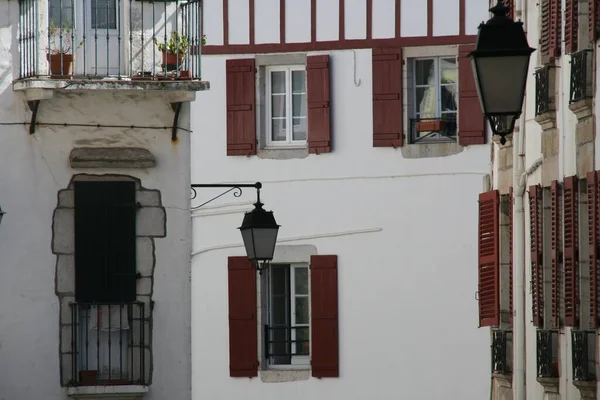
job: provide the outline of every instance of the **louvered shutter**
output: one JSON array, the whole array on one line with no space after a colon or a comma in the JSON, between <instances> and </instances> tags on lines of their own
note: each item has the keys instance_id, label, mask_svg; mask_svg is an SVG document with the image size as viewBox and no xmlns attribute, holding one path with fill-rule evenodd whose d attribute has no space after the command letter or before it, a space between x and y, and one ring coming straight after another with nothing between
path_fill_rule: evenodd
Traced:
<instances>
[{"instance_id":1,"label":"louvered shutter","mask_svg":"<svg viewBox=\"0 0 600 400\"><path fill-rule=\"evenodd\" d=\"M244 257L228 257L228 289L229 311L229 343L230 377L256 377L258 372L257 328L257 311L256 272L248 258Z\"/></svg>"},{"instance_id":2,"label":"louvered shutter","mask_svg":"<svg viewBox=\"0 0 600 400\"><path fill-rule=\"evenodd\" d=\"M256 144L257 140L256 133L255 87L255 59L232 59L226 61L227 123L227 156L246 156L256 154Z\"/></svg>"},{"instance_id":3,"label":"louvered shutter","mask_svg":"<svg viewBox=\"0 0 600 400\"><path fill-rule=\"evenodd\" d=\"M513 189L511 186L509 189L508 202L508 216L509 220L508 223L509 229L508 242L508 246L509 280L509 322L512 327L513 321L513 315L514 311L513 304L513 200L514 198L513 193Z\"/></svg>"},{"instance_id":4,"label":"louvered shutter","mask_svg":"<svg viewBox=\"0 0 600 400\"><path fill-rule=\"evenodd\" d=\"M599 291L599 273L598 269L600 240L600 221L599 216L600 202L600 191L598 171L592 171L587 174L588 218L589 254L590 299L590 328L598 327L599 319L600 294Z\"/></svg>"},{"instance_id":5,"label":"louvered shutter","mask_svg":"<svg viewBox=\"0 0 600 400\"><path fill-rule=\"evenodd\" d=\"M136 215L135 182L80 182L74 183L75 193L75 264L76 302L120 303L133 302L136 298Z\"/></svg>"},{"instance_id":6,"label":"louvered shutter","mask_svg":"<svg viewBox=\"0 0 600 400\"><path fill-rule=\"evenodd\" d=\"M541 5L540 42L540 51L542 58L542 63L546 64L553 60L556 57L560 55L561 21L561 7L560 0L542 0Z\"/></svg>"},{"instance_id":7,"label":"louvered shutter","mask_svg":"<svg viewBox=\"0 0 600 400\"><path fill-rule=\"evenodd\" d=\"M496 190L479 194L479 222L478 245L479 260L478 271L479 326L497 326L499 323L499 312L500 308L499 297L499 192Z\"/></svg>"},{"instance_id":8,"label":"louvered shutter","mask_svg":"<svg viewBox=\"0 0 600 400\"><path fill-rule=\"evenodd\" d=\"M331 119L330 96L330 59L329 55L319 55L315 56L308 56L306 65L307 73L307 87L308 125L308 148L310 153L318 154L331 152Z\"/></svg>"},{"instance_id":9,"label":"louvered shutter","mask_svg":"<svg viewBox=\"0 0 600 400\"><path fill-rule=\"evenodd\" d=\"M561 218L559 193L560 195L560 187L558 181L554 180L551 184L551 268L552 280L551 284L552 290L551 296L552 296L551 312L552 316L552 324L554 328L560 328L560 307L561 285L559 270L561 260L560 247L560 242L561 238L560 233L560 220Z\"/></svg>"},{"instance_id":10,"label":"louvered shutter","mask_svg":"<svg viewBox=\"0 0 600 400\"><path fill-rule=\"evenodd\" d=\"M565 46L565 53L570 54L577 51L578 29L578 0L566 0L565 11L565 30L564 34Z\"/></svg>"},{"instance_id":11,"label":"louvered shutter","mask_svg":"<svg viewBox=\"0 0 600 400\"><path fill-rule=\"evenodd\" d=\"M458 92L459 96L458 115L458 138L459 144L464 146L469 145L486 144L486 139L485 124L480 102L477 92L471 59L468 55L474 48L473 44L459 46L459 83Z\"/></svg>"},{"instance_id":12,"label":"louvered shutter","mask_svg":"<svg viewBox=\"0 0 600 400\"><path fill-rule=\"evenodd\" d=\"M593 42L597 40L598 36L597 34L598 30L598 23L600 20L599 16L600 8L600 0L588 0L588 30L589 40Z\"/></svg>"},{"instance_id":13,"label":"louvered shutter","mask_svg":"<svg viewBox=\"0 0 600 400\"><path fill-rule=\"evenodd\" d=\"M372 49L373 109L373 147L399 147L403 145L403 132L402 77L402 56L401 48L389 48L385 49Z\"/></svg>"},{"instance_id":14,"label":"louvered shutter","mask_svg":"<svg viewBox=\"0 0 600 400\"><path fill-rule=\"evenodd\" d=\"M564 291L565 313L565 326L578 326L579 308L578 255L578 205L577 182L577 177L573 176L564 179Z\"/></svg>"},{"instance_id":15,"label":"louvered shutter","mask_svg":"<svg viewBox=\"0 0 600 400\"><path fill-rule=\"evenodd\" d=\"M311 338L312 342L311 353L311 362L312 376L318 378L339 377L339 350L338 327L338 301L337 256L333 255L321 255L311 257L310 273L311 277Z\"/></svg>"},{"instance_id":16,"label":"louvered shutter","mask_svg":"<svg viewBox=\"0 0 600 400\"><path fill-rule=\"evenodd\" d=\"M561 48L561 33L562 19L561 0L549 0L551 4L550 5L550 36L549 45L550 55L552 58L560 56Z\"/></svg>"},{"instance_id":17,"label":"louvered shutter","mask_svg":"<svg viewBox=\"0 0 600 400\"><path fill-rule=\"evenodd\" d=\"M532 308L533 322L534 326L543 326L543 275L542 256L543 252L542 247L542 220L541 216L542 208L541 200L542 200L540 185L534 185L529 187L530 234L531 266L531 274Z\"/></svg>"}]
</instances>

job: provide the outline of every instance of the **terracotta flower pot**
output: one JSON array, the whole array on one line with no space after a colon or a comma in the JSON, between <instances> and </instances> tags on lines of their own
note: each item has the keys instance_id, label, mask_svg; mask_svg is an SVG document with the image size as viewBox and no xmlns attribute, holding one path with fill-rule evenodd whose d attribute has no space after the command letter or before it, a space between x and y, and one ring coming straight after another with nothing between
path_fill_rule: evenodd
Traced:
<instances>
[{"instance_id":1,"label":"terracotta flower pot","mask_svg":"<svg viewBox=\"0 0 600 400\"><path fill-rule=\"evenodd\" d=\"M162 54L162 63L163 67L166 67L167 71L171 71L176 70L178 66L181 67L183 62L183 57L179 55L170 53L163 51Z\"/></svg>"},{"instance_id":2,"label":"terracotta flower pot","mask_svg":"<svg viewBox=\"0 0 600 400\"><path fill-rule=\"evenodd\" d=\"M73 61L77 58L71 54L58 54L47 54L47 58L49 62L50 66L50 75L54 77L58 77L71 76L73 73Z\"/></svg>"},{"instance_id":3,"label":"terracotta flower pot","mask_svg":"<svg viewBox=\"0 0 600 400\"><path fill-rule=\"evenodd\" d=\"M86 370L84 371L80 371L79 374L79 380L81 385L88 386L92 386L97 384L97 376L98 374L96 370Z\"/></svg>"},{"instance_id":4,"label":"terracotta flower pot","mask_svg":"<svg viewBox=\"0 0 600 400\"><path fill-rule=\"evenodd\" d=\"M445 127L445 121L439 120L433 120L429 121L421 121L417 122L417 130L418 132L429 131L438 131L436 132L442 131Z\"/></svg>"}]
</instances>

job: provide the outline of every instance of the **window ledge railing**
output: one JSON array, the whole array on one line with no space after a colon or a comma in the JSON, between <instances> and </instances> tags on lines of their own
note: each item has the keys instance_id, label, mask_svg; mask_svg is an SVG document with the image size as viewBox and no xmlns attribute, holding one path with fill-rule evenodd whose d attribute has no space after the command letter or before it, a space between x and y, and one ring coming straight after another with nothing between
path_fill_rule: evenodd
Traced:
<instances>
[{"instance_id":1,"label":"window ledge railing","mask_svg":"<svg viewBox=\"0 0 600 400\"><path fill-rule=\"evenodd\" d=\"M280 364L284 365L292 363L292 357L297 356L309 356L310 352L310 340L295 339L299 330L308 331L309 328L305 326L296 327L292 326L276 326L264 325L264 335L265 359L276 361L272 364Z\"/></svg>"},{"instance_id":2,"label":"window ledge railing","mask_svg":"<svg viewBox=\"0 0 600 400\"><path fill-rule=\"evenodd\" d=\"M537 378L557 378L559 369L558 362L558 331L552 330L537 330L536 335L537 369Z\"/></svg>"},{"instance_id":3,"label":"window ledge railing","mask_svg":"<svg viewBox=\"0 0 600 400\"><path fill-rule=\"evenodd\" d=\"M111 2L102 2L103 6L95 8L96 0L77 1L73 0L19 0L19 19L18 41L20 57L19 79L38 79L125 80L158 81L180 80L187 81L201 79L201 52L204 39L202 32L202 0L173 0L169 1L149 0L115 0Z\"/></svg>"},{"instance_id":4,"label":"window ledge railing","mask_svg":"<svg viewBox=\"0 0 600 400\"><path fill-rule=\"evenodd\" d=\"M595 380L595 347L595 331L589 331L571 330L572 346L572 365L573 381L591 381Z\"/></svg>"},{"instance_id":5,"label":"window ledge railing","mask_svg":"<svg viewBox=\"0 0 600 400\"><path fill-rule=\"evenodd\" d=\"M593 98L593 70L592 66L593 60L593 51L588 49L571 54L570 95L569 103L571 104L588 98Z\"/></svg>"},{"instance_id":6,"label":"window ledge railing","mask_svg":"<svg viewBox=\"0 0 600 400\"><path fill-rule=\"evenodd\" d=\"M512 371L512 332L503 330L494 330L492 333L491 361L492 359L492 374L510 374Z\"/></svg>"},{"instance_id":7,"label":"window ledge railing","mask_svg":"<svg viewBox=\"0 0 600 400\"><path fill-rule=\"evenodd\" d=\"M454 142L456 141L457 128L457 123L456 119L440 117L441 118L416 118L410 119L412 143L421 143Z\"/></svg>"},{"instance_id":8,"label":"window ledge railing","mask_svg":"<svg viewBox=\"0 0 600 400\"><path fill-rule=\"evenodd\" d=\"M552 110L551 106L553 93L550 90L550 79L551 65L538 68L535 72L535 114L536 116L544 114Z\"/></svg>"}]
</instances>

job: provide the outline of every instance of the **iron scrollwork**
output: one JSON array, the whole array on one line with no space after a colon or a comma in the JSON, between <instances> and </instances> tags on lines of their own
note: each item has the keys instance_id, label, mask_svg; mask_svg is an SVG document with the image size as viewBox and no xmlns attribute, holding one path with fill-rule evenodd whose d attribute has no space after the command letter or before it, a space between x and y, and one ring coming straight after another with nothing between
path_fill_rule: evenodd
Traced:
<instances>
[{"instance_id":1,"label":"iron scrollwork","mask_svg":"<svg viewBox=\"0 0 600 400\"><path fill-rule=\"evenodd\" d=\"M243 192L242 188L255 188L257 191L257 198L260 198L260 190L262 186L261 182L257 182L253 184L191 184L191 200L196 199L197 195L196 188L227 188L229 189L216 196L208 200L197 206L191 207L192 210L196 210L227 194L232 192L233 196L237 198L241 196Z\"/></svg>"}]
</instances>

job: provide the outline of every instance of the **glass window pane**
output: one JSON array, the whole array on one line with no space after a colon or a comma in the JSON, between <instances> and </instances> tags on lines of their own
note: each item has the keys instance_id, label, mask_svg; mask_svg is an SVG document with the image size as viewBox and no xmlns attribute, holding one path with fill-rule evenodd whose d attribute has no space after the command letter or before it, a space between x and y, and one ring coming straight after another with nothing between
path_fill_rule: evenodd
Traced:
<instances>
[{"instance_id":1,"label":"glass window pane","mask_svg":"<svg viewBox=\"0 0 600 400\"><path fill-rule=\"evenodd\" d=\"M424 87L422 88L416 88L416 112L423 118L435 118L437 111L437 102L436 87Z\"/></svg>"},{"instance_id":2,"label":"glass window pane","mask_svg":"<svg viewBox=\"0 0 600 400\"><path fill-rule=\"evenodd\" d=\"M309 324L309 301L308 297L295 297L295 324Z\"/></svg>"},{"instance_id":3,"label":"glass window pane","mask_svg":"<svg viewBox=\"0 0 600 400\"><path fill-rule=\"evenodd\" d=\"M441 83L444 84L457 83L457 76L456 61L455 57L450 59L440 59L440 69Z\"/></svg>"},{"instance_id":4,"label":"glass window pane","mask_svg":"<svg viewBox=\"0 0 600 400\"><path fill-rule=\"evenodd\" d=\"M272 300L272 314L271 316L273 326L284 326L289 324L287 298L284 296L274 296Z\"/></svg>"},{"instance_id":5,"label":"glass window pane","mask_svg":"<svg viewBox=\"0 0 600 400\"><path fill-rule=\"evenodd\" d=\"M304 93L306 92L305 85L305 71L292 71L292 92L295 93Z\"/></svg>"},{"instance_id":6,"label":"glass window pane","mask_svg":"<svg viewBox=\"0 0 600 400\"><path fill-rule=\"evenodd\" d=\"M441 86L441 112L452 111L456 111L457 109L456 89L455 85L450 85L446 86Z\"/></svg>"},{"instance_id":7,"label":"glass window pane","mask_svg":"<svg viewBox=\"0 0 600 400\"><path fill-rule=\"evenodd\" d=\"M296 328L296 355L310 355L309 327L307 327L305 328Z\"/></svg>"},{"instance_id":8,"label":"glass window pane","mask_svg":"<svg viewBox=\"0 0 600 400\"><path fill-rule=\"evenodd\" d=\"M271 74L271 94L286 94L286 86L285 71L272 71Z\"/></svg>"},{"instance_id":9,"label":"glass window pane","mask_svg":"<svg viewBox=\"0 0 600 400\"><path fill-rule=\"evenodd\" d=\"M308 295L308 268L300 268L294 268L295 295Z\"/></svg>"},{"instance_id":10,"label":"glass window pane","mask_svg":"<svg viewBox=\"0 0 600 400\"><path fill-rule=\"evenodd\" d=\"M116 0L91 0L91 29L116 29Z\"/></svg>"},{"instance_id":11,"label":"glass window pane","mask_svg":"<svg viewBox=\"0 0 600 400\"><path fill-rule=\"evenodd\" d=\"M307 112L306 106L306 95L304 94L293 94L292 97L292 112L293 110L292 116L295 117L305 117Z\"/></svg>"},{"instance_id":12,"label":"glass window pane","mask_svg":"<svg viewBox=\"0 0 600 400\"><path fill-rule=\"evenodd\" d=\"M286 295L288 286L286 273L287 268L283 267L278 267L272 266L271 271L271 293L274 295Z\"/></svg>"},{"instance_id":13,"label":"glass window pane","mask_svg":"<svg viewBox=\"0 0 600 400\"><path fill-rule=\"evenodd\" d=\"M307 119L305 118L293 118L293 138L291 138L295 141L303 141L307 140Z\"/></svg>"},{"instance_id":14,"label":"glass window pane","mask_svg":"<svg viewBox=\"0 0 600 400\"><path fill-rule=\"evenodd\" d=\"M71 5L71 0L62 0L62 7L60 0L51 0L49 8L49 19L56 27L65 26L72 27L73 15Z\"/></svg>"},{"instance_id":15,"label":"glass window pane","mask_svg":"<svg viewBox=\"0 0 600 400\"><path fill-rule=\"evenodd\" d=\"M286 141L286 119L272 119L272 127L271 140L274 141Z\"/></svg>"},{"instance_id":16,"label":"glass window pane","mask_svg":"<svg viewBox=\"0 0 600 400\"><path fill-rule=\"evenodd\" d=\"M284 95L272 95L271 98L272 107L271 108L272 117L286 117L286 96Z\"/></svg>"},{"instance_id":17,"label":"glass window pane","mask_svg":"<svg viewBox=\"0 0 600 400\"><path fill-rule=\"evenodd\" d=\"M426 85L435 83L434 66L435 65L434 60L430 59L431 60L415 60L415 69L416 85Z\"/></svg>"}]
</instances>

